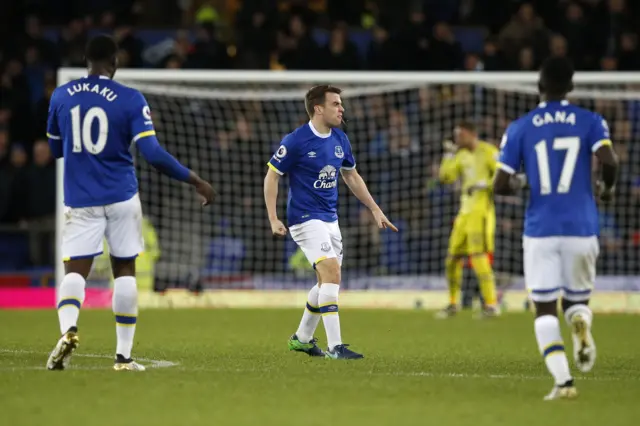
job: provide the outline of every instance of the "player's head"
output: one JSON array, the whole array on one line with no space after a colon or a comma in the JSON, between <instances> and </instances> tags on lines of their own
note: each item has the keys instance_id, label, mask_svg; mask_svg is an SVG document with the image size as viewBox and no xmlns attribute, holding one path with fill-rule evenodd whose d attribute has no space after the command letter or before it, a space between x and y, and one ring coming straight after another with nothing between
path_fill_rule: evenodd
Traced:
<instances>
[{"instance_id":1,"label":"player's head","mask_svg":"<svg viewBox=\"0 0 640 426\"><path fill-rule=\"evenodd\" d=\"M572 64L567 58L557 57L550 57L543 62L540 72L538 85L540 94L544 99L564 99L568 93L573 90L573 80L574 69Z\"/></svg>"},{"instance_id":2,"label":"player's head","mask_svg":"<svg viewBox=\"0 0 640 426\"><path fill-rule=\"evenodd\" d=\"M90 40L86 47L85 56L90 72L99 73L107 73L109 77L113 77L117 68L117 59L118 47L116 42L111 36L105 35L97 35Z\"/></svg>"},{"instance_id":3,"label":"player's head","mask_svg":"<svg viewBox=\"0 0 640 426\"><path fill-rule=\"evenodd\" d=\"M461 121L455 126L454 131L454 138L456 143L459 147L464 149L468 149L473 147L477 140L477 130L475 124L469 121Z\"/></svg>"},{"instance_id":4,"label":"player's head","mask_svg":"<svg viewBox=\"0 0 640 426\"><path fill-rule=\"evenodd\" d=\"M329 85L320 85L311 88L305 96L305 106L307 113L312 120L317 119L321 119L324 124L329 128L341 126L343 120L344 109L340 96L342 89Z\"/></svg>"}]
</instances>

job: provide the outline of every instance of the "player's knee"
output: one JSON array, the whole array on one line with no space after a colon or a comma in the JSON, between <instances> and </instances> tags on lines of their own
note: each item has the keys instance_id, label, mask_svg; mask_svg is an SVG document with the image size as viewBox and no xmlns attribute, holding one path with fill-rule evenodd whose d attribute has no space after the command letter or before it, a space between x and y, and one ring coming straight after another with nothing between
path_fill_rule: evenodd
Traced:
<instances>
[{"instance_id":1,"label":"player's knee","mask_svg":"<svg viewBox=\"0 0 640 426\"><path fill-rule=\"evenodd\" d=\"M136 260L135 258L131 259L129 258L125 259L121 258L117 258L112 256L111 259L112 269L114 278L129 276L135 277L135 264Z\"/></svg>"},{"instance_id":2,"label":"player's knee","mask_svg":"<svg viewBox=\"0 0 640 426\"><path fill-rule=\"evenodd\" d=\"M91 270L93 262L93 257L90 258L76 259L69 260L65 262L65 275L74 273L78 274L86 280Z\"/></svg>"},{"instance_id":3,"label":"player's knee","mask_svg":"<svg viewBox=\"0 0 640 426\"><path fill-rule=\"evenodd\" d=\"M557 300L552 300L554 301L550 301L540 302L534 301L536 312L536 317L539 317L547 315L557 316Z\"/></svg>"},{"instance_id":4,"label":"player's knee","mask_svg":"<svg viewBox=\"0 0 640 426\"><path fill-rule=\"evenodd\" d=\"M318 274L320 279L319 283L326 283L341 284L341 269L339 264L337 258L329 258L321 261L316 264L316 270Z\"/></svg>"}]
</instances>

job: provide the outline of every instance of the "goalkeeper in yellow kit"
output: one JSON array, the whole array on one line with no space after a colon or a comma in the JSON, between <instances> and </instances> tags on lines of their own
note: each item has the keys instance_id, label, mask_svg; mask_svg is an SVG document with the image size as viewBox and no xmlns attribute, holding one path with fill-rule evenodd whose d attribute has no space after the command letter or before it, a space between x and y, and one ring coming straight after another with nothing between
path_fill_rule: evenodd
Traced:
<instances>
[{"instance_id":1,"label":"goalkeeper in yellow kit","mask_svg":"<svg viewBox=\"0 0 640 426\"><path fill-rule=\"evenodd\" d=\"M464 261L468 258L478 280L481 293L484 300L483 315L493 317L499 314L496 297L496 288L492 265L492 259L494 247L495 213L492 190L492 184L497 165L498 148L491 144L478 139L475 126L469 122L462 122L454 128L455 143L447 140L444 144L445 154L440 167L439 178L442 183L451 184L461 178L462 184L460 209L453 226L449 241L448 252L445 264L445 270L450 296L449 305L437 315L442 318L451 317L457 313L460 296Z\"/></svg>"}]
</instances>

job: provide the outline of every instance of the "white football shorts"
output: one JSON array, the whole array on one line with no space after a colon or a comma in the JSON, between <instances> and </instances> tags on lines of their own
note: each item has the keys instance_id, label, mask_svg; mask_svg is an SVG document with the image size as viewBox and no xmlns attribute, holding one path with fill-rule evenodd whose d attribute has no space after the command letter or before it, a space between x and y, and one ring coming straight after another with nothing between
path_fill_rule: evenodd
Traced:
<instances>
[{"instance_id":1,"label":"white football shorts","mask_svg":"<svg viewBox=\"0 0 640 426\"><path fill-rule=\"evenodd\" d=\"M594 287L596 268L596 263L599 253L599 245L597 236L588 237L549 237L539 238L523 237L525 283L533 301L538 302L548 302L556 300L562 297L568 300L576 302L588 300Z\"/></svg>"},{"instance_id":2,"label":"white football shorts","mask_svg":"<svg viewBox=\"0 0 640 426\"><path fill-rule=\"evenodd\" d=\"M328 222L315 219L303 223L294 225L289 228L290 233L293 239L301 249L310 263L315 268L316 264L328 258L337 258L339 264L342 264L343 253L342 238L339 226L338 221Z\"/></svg>"},{"instance_id":3,"label":"white football shorts","mask_svg":"<svg viewBox=\"0 0 640 426\"><path fill-rule=\"evenodd\" d=\"M65 207L65 220L62 235L62 252L64 261L76 259L92 258L103 253L103 238L106 237L111 256L122 259L134 259L144 250L144 242L142 232L142 210L139 195L137 194L128 200L104 206L86 207L79 208Z\"/></svg>"}]
</instances>

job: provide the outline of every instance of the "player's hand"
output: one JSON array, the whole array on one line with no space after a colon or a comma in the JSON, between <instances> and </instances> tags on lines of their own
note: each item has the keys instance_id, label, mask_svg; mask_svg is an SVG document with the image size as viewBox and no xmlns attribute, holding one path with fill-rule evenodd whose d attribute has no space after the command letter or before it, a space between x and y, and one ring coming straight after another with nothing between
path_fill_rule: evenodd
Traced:
<instances>
[{"instance_id":1,"label":"player's hand","mask_svg":"<svg viewBox=\"0 0 640 426\"><path fill-rule=\"evenodd\" d=\"M217 194L217 193L209 183L201 179L195 186L196 191L199 195L201 200L202 206L205 206L211 204Z\"/></svg>"},{"instance_id":2,"label":"player's hand","mask_svg":"<svg viewBox=\"0 0 640 426\"><path fill-rule=\"evenodd\" d=\"M453 141L449 140L445 140L444 142L443 140L443 149L446 154L453 154L457 151L458 147L457 146Z\"/></svg>"},{"instance_id":3,"label":"player's hand","mask_svg":"<svg viewBox=\"0 0 640 426\"><path fill-rule=\"evenodd\" d=\"M398 230L396 226L391 223L381 210L372 210L372 213L375 220L379 229L390 229L394 231L394 232L398 232Z\"/></svg>"},{"instance_id":4,"label":"player's hand","mask_svg":"<svg viewBox=\"0 0 640 426\"><path fill-rule=\"evenodd\" d=\"M287 234L287 230L285 226L280 220L276 219L271 221L270 221L272 233L276 236L284 236Z\"/></svg>"},{"instance_id":5,"label":"player's hand","mask_svg":"<svg viewBox=\"0 0 640 426\"><path fill-rule=\"evenodd\" d=\"M607 204L613 201L614 195L614 188L612 188L606 189L603 182L599 181L598 181L596 185L597 193L599 198L602 203Z\"/></svg>"}]
</instances>

